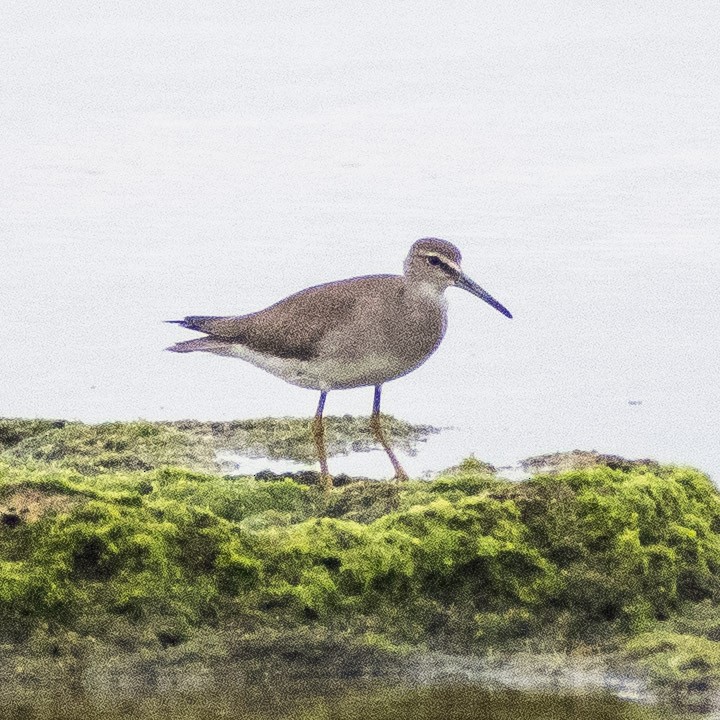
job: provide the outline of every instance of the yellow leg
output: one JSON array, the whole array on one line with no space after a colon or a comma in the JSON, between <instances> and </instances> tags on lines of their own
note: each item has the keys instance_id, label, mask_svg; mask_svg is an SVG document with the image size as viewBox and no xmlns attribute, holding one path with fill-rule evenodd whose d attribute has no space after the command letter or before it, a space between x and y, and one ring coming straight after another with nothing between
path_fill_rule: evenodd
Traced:
<instances>
[{"instance_id":1,"label":"yellow leg","mask_svg":"<svg viewBox=\"0 0 720 720\"><path fill-rule=\"evenodd\" d=\"M327 457L324 439L324 429L322 416L327 392L322 391L316 413L313 421L312 428L313 438L315 443L320 464L320 484L325 490L330 489L333 485L332 478L329 473L327 461Z\"/></svg>"},{"instance_id":2,"label":"yellow leg","mask_svg":"<svg viewBox=\"0 0 720 720\"><path fill-rule=\"evenodd\" d=\"M374 437L382 446L389 458L393 466L395 473L395 479L402 481L406 481L409 479L390 446L383 432L381 423L380 414L381 385L375 386L373 410L371 417L371 427Z\"/></svg>"}]
</instances>

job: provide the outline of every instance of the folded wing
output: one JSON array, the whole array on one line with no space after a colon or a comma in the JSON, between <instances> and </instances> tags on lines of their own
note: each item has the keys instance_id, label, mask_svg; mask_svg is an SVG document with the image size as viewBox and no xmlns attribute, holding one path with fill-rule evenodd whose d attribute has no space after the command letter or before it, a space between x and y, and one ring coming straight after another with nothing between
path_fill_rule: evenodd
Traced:
<instances>
[{"instance_id":1,"label":"folded wing","mask_svg":"<svg viewBox=\"0 0 720 720\"><path fill-rule=\"evenodd\" d=\"M358 301L358 281L365 278L351 280L331 284L332 291L328 292L328 286L313 287L284 299L262 311L242 316L189 316L180 321L171 321L186 328L206 333L207 337L179 343L167 349L177 352L207 351L219 352L231 345L243 345L255 351L281 358L308 360L317 357L321 350L322 339L329 331L349 322Z\"/></svg>"}]
</instances>

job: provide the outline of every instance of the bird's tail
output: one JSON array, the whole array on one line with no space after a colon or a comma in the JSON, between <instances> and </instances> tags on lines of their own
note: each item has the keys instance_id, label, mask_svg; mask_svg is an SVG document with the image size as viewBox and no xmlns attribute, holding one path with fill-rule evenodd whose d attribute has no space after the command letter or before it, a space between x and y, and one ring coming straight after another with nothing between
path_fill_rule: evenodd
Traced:
<instances>
[{"instance_id":1,"label":"bird's tail","mask_svg":"<svg viewBox=\"0 0 720 720\"><path fill-rule=\"evenodd\" d=\"M227 343L215 338L207 337L201 337L177 343L165 349L172 352L183 353L201 351L218 353L226 348Z\"/></svg>"},{"instance_id":2,"label":"bird's tail","mask_svg":"<svg viewBox=\"0 0 720 720\"><path fill-rule=\"evenodd\" d=\"M209 328L207 324L213 321L225 319L221 317L207 316L188 316L181 320L170 320L164 321L170 324L176 324L187 329L203 332L209 332L211 328Z\"/></svg>"}]
</instances>

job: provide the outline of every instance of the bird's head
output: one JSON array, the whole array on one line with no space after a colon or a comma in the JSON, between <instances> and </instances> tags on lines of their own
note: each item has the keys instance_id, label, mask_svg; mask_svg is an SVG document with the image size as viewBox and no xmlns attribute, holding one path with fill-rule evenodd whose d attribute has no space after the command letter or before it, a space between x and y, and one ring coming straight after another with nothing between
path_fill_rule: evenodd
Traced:
<instances>
[{"instance_id":1,"label":"bird's head","mask_svg":"<svg viewBox=\"0 0 720 720\"><path fill-rule=\"evenodd\" d=\"M433 286L439 293L452 286L459 287L482 299L507 317L512 318L511 313L501 304L462 272L461 265L461 253L454 245L444 240L436 238L422 238L413 244L405 261L404 268L405 276L411 281Z\"/></svg>"}]
</instances>

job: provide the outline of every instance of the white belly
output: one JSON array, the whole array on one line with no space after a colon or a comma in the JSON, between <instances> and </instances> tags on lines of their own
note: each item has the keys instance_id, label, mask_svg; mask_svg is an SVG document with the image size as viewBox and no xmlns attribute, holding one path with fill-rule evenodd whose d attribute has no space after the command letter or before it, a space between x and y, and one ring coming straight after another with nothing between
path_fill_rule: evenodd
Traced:
<instances>
[{"instance_id":1,"label":"white belly","mask_svg":"<svg viewBox=\"0 0 720 720\"><path fill-rule=\"evenodd\" d=\"M224 354L245 360L290 383L302 387L324 391L336 389L345 389L380 384L409 372L417 366L405 367L399 366L397 359L387 354L365 354L360 359L350 362L332 358L305 360L275 357L254 351L242 345L231 345Z\"/></svg>"}]
</instances>

